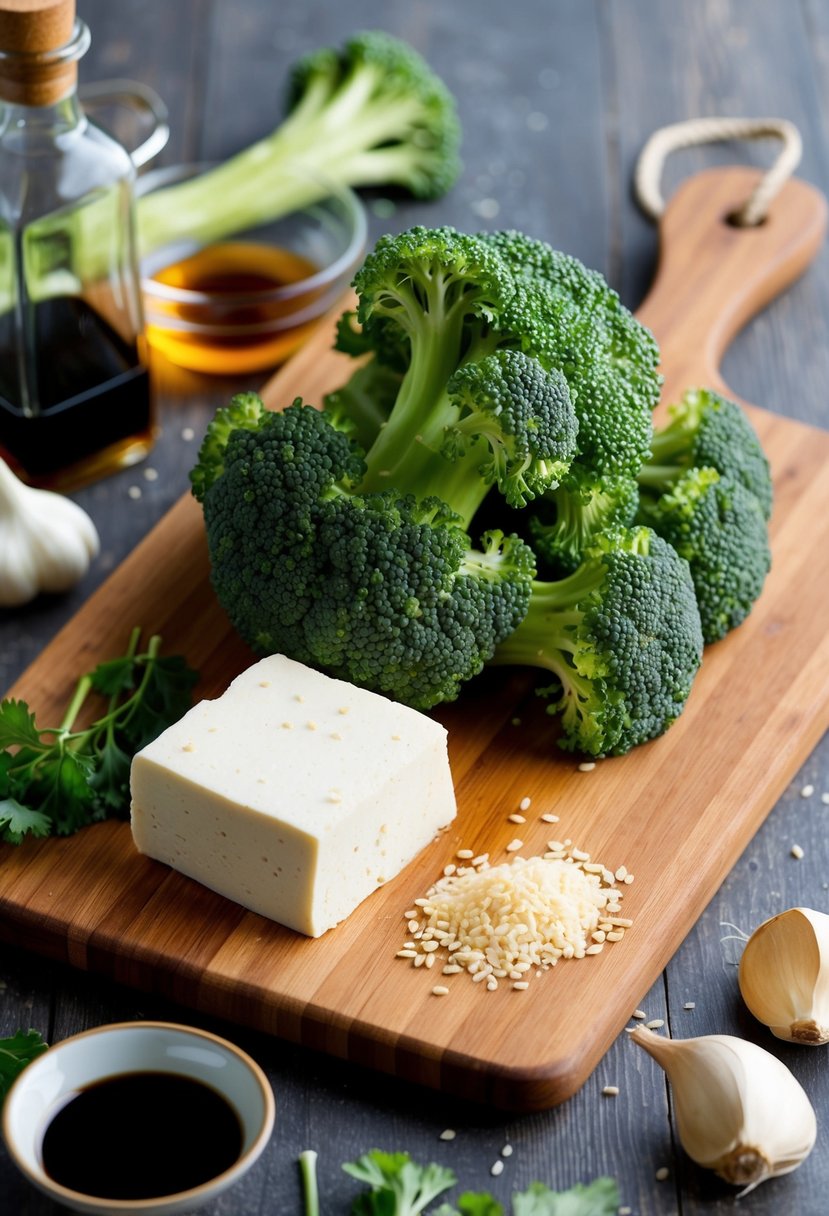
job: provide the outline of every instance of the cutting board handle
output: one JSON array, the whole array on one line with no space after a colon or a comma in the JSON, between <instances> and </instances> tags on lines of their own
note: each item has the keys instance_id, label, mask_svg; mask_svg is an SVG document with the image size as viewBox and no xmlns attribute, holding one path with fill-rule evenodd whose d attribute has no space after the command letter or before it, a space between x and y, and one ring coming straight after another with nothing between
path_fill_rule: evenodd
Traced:
<instances>
[{"instance_id":1,"label":"cutting board handle","mask_svg":"<svg viewBox=\"0 0 829 1216\"><path fill-rule=\"evenodd\" d=\"M652 329L660 345L664 365L670 369L662 398L669 401L686 388L701 384L730 393L719 372L721 358L731 340L747 321L792 283L814 259L822 243L827 223L827 201L818 190L800 179L789 179L772 203L766 221L755 227L737 227L728 220L749 195L761 176L757 170L740 166L709 169L686 179L672 197L660 221L660 258L654 282L636 316Z\"/></svg>"}]
</instances>

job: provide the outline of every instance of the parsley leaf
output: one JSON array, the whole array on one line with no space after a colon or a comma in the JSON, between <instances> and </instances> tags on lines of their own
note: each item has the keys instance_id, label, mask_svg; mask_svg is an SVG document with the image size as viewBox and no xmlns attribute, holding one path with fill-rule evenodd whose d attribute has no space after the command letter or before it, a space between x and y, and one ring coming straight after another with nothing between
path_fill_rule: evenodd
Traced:
<instances>
[{"instance_id":1,"label":"parsley leaf","mask_svg":"<svg viewBox=\"0 0 829 1216\"><path fill-rule=\"evenodd\" d=\"M435 1164L422 1167L412 1162L408 1153L389 1153L373 1149L353 1163L345 1163L342 1168L353 1177L368 1183L372 1189L358 1196L352 1207L352 1216L416 1216L424 1211L429 1203L456 1183L455 1175L449 1170Z\"/></svg>"},{"instance_id":2,"label":"parsley leaf","mask_svg":"<svg viewBox=\"0 0 829 1216\"><path fill-rule=\"evenodd\" d=\"M0 1039L0 1102L4 1098L16 1076L22 1071L29 1062L46 1050L47 1046L38 1032L33 1030L26 1031L18 1030L12 1037Z\"/></svg>"},{"instance_id":3,"label":"parsley leaf","mask_svg":"<svg viewBox=\"0 0 829 1216\"><path fill-rule=\"evenodd\" d=\"M26 836L67 835L88 824L111 815L125 815L129 801L129 775L132 756L187 711L197 676L180 656L159 657L161 638L153 635L144 651L140 650L141 629L133 629L125 655L100 664L79 681L60 726L39 728L25 701L7 700L0 703L0 841L17 844ZM105 713L84 730L73 729L88 696L93 692L107 698Z\"/></svg>"},{"instance_id":4,"label":"parsley leaf","mask_svg":"<svg viewBox=\"0 0 829 1216\"><path fill-rule=\"evenodd\" d=\"M587 1185L577 1184L567 1191L555 1192L539 1181L532 1183L526 1192L513 1194L513 1216L614 1216L620 1203L617 1183L612 1178L601 1177Z\"/></svg>"}]
</instances>

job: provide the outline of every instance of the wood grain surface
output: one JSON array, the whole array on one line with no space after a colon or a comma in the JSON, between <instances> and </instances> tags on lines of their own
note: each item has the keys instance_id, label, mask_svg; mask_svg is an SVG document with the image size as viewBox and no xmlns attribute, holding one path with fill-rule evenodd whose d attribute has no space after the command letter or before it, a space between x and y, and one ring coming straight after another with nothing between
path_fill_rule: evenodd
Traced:
<instances>
[{"instance_id":1,"label":"wood grain surface","mask_svg":"<svg viewBox=\"0 0 829 1216\"><path fill-rule=\"evenodd\" d=\"M754 409L752 414L772 463L777 498L772 525L773 570L749 621L707 653L685 713L663 738L585 773L555 747L552 727L524 671L489 673L437 715L447 724L460 814L455 824L396 879L369 898L344 924L317 941L309 941L250 913L134 851L126 824L100 824L69 840L31 843L3 854L0 932L4 938L185 1004L435 1088L515 1110L540 1109L563 1101L579 1089L686 934L827 724L829 709L829 649L823 624L829 565L814 567L813 552L829 555L829 435ZM526 853L541 852L551 830L536 817L550 809L561 817L552 834L567 837L612 868L625 864L637 877L625 896L625 912L637 922L623 941L594 958L558 966L523 992L484 992L464 975L452 978L450 996L436 1003L428 974L393 958L404 935L402 913L463 846L499 859L516 830L506 817L526 795L534 801L522 834ZM762 228L746 232L726 222L755 179L751 171L722 168L691 179L676 196L663 220L660 268L653 292L640 311L662 343L667 390L718 380L719 359L737 327L803 270L819 246L826 220L823 196L801 181L788 184ZM55 717L79 671L120 649L125 621L140 620L202 672L201 695L215 695L252 657L232 634L210 591L200 510L184 497L79 612L11 690L37 706L42 721ZM322 330L269 384L266 396L277 407L301 392L311 402L344 378L343 359L329 350L330 327ZM764 695L754 695L760 669Z\"/></svg>"}]
</instances>

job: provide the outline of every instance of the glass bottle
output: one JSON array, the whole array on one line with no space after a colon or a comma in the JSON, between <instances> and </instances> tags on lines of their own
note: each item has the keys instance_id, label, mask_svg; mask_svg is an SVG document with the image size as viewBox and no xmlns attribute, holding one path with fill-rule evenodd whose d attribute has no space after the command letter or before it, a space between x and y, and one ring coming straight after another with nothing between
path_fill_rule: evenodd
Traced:
<instances>
[{"instance_id":1,"label":"glass bottle","mask_svg":"<svg viewBox=\"0 0 829 1216\"><path fill-rule=\"evenodd\" d=\"M143 458L153 444L153 428L149 380L142 335L143 325L133 205L134 163L126 149L87 119L77 97L77 62L90 44L89 28L75 16L75 0L0 0L0 454L29 483L67 488Z\"/></svg>"}]
</instances>

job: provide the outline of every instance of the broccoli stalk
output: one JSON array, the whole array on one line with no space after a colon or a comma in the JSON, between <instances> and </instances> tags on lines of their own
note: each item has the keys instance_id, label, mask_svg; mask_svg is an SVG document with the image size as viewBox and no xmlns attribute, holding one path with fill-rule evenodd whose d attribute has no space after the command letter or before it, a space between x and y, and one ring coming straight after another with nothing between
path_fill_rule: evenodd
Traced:
<instances>
[{"instance_id":1,"label":"broccoli stalk","mask_svg":"<svg viewBox=\"0 0 829 1216\"><path fill-rule=\"evenodd\" d=\"M137 213L139 251L144 256L176 241L209 242L262 223L319 199L333 186L397 185L424 199L438 197L451 187L458 173L459 128L453 97L414 49L385 33L373 31L351 37L341 51L326 48L305 56L293 69L288 99L289 115L273 132L219 166L191 180L159 190L139 199Z\"/></svg>"},{"instance_id":2,"label":"broccoli stalk","mask_svg":"<svg viewBox=\"0 0 829 1216\"><path fill-rule=\"evenodd\" d=\"M631 525L635 517L639 499L639 491L637 481L629 476L603 477L594 483L580 486L578 491L561 486L544 494L529 519L533 547L541 558L552 566L571 571L577 568L586 549L597 533Z\"/></svg>"},{"instance_id":3,"label":"broccoli stalk","mask_svg":"<svg viewBox=\"0 0 829 1216\"><path fill-rule=\"evenodd\" d=\"M594 755L619 754L664 732L682 711L703 652L700 620L687 563L663 540L646 527L600 534L588 548L580 568L559 582L533 582L529 611L514 632L498 646L490 663L535 666L551 672L557 682L542 695L555 695L548 712L562 714L562 747Z\"/></svg>"}]
</instances>

